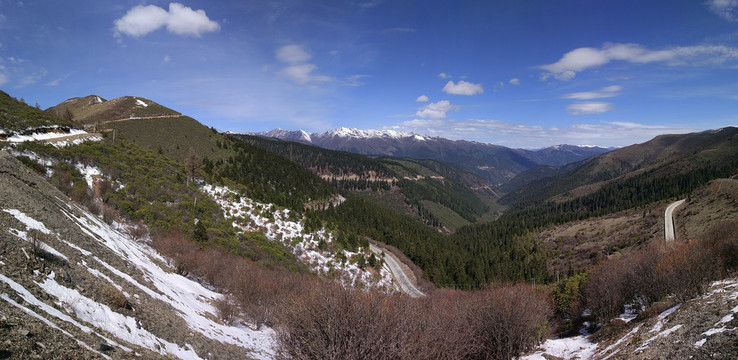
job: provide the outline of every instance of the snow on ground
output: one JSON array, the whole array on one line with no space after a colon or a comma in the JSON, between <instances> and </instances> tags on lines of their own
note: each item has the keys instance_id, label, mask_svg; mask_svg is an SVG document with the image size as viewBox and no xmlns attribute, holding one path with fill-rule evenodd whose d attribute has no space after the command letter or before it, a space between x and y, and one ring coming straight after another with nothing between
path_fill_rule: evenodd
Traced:
<instances>
[{"instance_id":1,"label":"snow on ground","mask_svg":"<svg viewBox=\"0 0 738 360\"><path fill-rule=\"evenodd\" d=\"M693 345L698 348L705 344L710 336L727 331L734 331L738 330L738 327L728 328L724 325L734 320L734 319L738 311L738 305L730 310L730 313L721 318L718 322L714 324L712 328L702 333L704 337ZM725 297L730 300L734 300L738 298L738 279L730 279L715 282L711 285L716 288L716 289L706 294L705 297L710 296L716 293L729 292Z\"/></svg>"},{"instance_id":2,"label":"snow on ground","mask_svg":"<svg viewBox=\"0 0 738 360\"><path fill-rule=\"evenodd\" d=\"M550 355L565 359L589 359L594 355L597 344L590 342L586 336L574 336L576 337L553 339L548 340L541 345L541 350L529 355L521 357L521 360L544 360L548 359L543 355Z\"/></svg>"},{"instance_id":3,"label":"snow on ground","mask_svg":"<svg viewBox=\"0 0 738 360\"><path fill-rule=\"evenodd\" d=\"M361 283L381 287L394 288L391 274L384 266L376 275L360 268L355 262L348 260L356 256L366 256L368 249L359 248L357 253L343 249L338 252L329 251L336 236L324 228L307 234L304 227L304 218L296 216L286 209L279 210L276 206L257 202L245 197L240 196L235 192L223 186L204 185L202 189L210 196L223 208L226 218L233 220L234 226L243 231L261 231L270 240L280 242L313 270L321 274L327 274L334 272L344 275L343 280L354 285ZM319 247L320 242L325 243L324 250Z\"/></svg>"},{"instance_id":4,"label":"snow on ground","mask_svg":"<svg viewBox=\"0 0 738 360\"><path fill-rule=\"evenodd\" d=\"M102 136L87 133L89 134L86 136L75 137L70 139L60 139L48 141L51 144L58 148L62 148L70 146L78 145L84 142L89 141L101 141L103 140Z\"/></svg>"},{"instance_id":5,"label":"snow on ground","mask_svg":"<svg viewBox=\"0 0 738 360\"><path fill-rule=\"evenodd\" d=\"M273 357L272 342L273 330L267 328L257 331L244 327L236 327L226 326L215 321L217 312L210 302L223 296L207 289L198 283L177 274L167 272L157 265L166 261L150 247L131 240L99 219L75 205L67 204L67 208L62 210L66 216L75 222L84 233L113 251L143 274L146 283L139 282L128 274L117 269L95 256L91 257L116 276L130 283L153 298L169 304L175 309L175 313L186 321L190 329L216 341L233 344L253 350L252 356L259 358L269 358ZM81 320L87 322L90 326L108 331L118 338L159 352L157 343L169 353L184 359L199 358L187 343L182 347L155 336L144 329L138 330L135 321L131 327L132 318L115 313L104 305L97 303L73 290L60 285L51 277L38 285L74 311ZM36 299L24 287L1 275L0 279L10 285L28 302L41 308L48 314L77 326L83 331L90 333L90 327L81 323ZM58 235L49 230L44 224L15 209L3 210L25 224L28 229L37 229L69 244ZM73 246L79 251L90 253L78 246ZM99 271L90 269L93 274L98 276ZM105 279L114 284L110 277L104 276ZM16 236L20 236L20 231L16 231Z\"/></svg>"},{"instance_id":6,"label":"snow on ground","mask_svg":"<svg viewBox=\"0 0 738 360\"><path fill-rule=\"evenodd\" d=\"M136 99L136 105L140 107L146 107L150 105L145 102L139 99Z\"/></svg>"},{"instance_id":7,"label":"snow on ground","mask_svg":"<svg viewBox=\"0 0 738 360\"><path fill-rule=\"evenodd\" d=\"M100 169L94 166L84 165L79 163L75 165L75 166L83 175L89 187L91 188L93 187L94 179L101 177L101 173Z\"/></svg>"},{"instance_id":8,"label":"snow on ground","mask_svg":"<svg viewBox=\"0 0 738 360\"><path fill-rule=\"evenodd\" d=\"M112 358L95 350L88 345L82 341L77 339L70 333L60 328L56 324L24 306L16 302L12 299L5 293L0 294L0 298L4 300L14 306L20 309L26 313L43 322L48 326L55 329L61 331L65 335L73 339L80 345L84 347L88 350L106 359L110 360ZM5 279L0 279L0 281L5 281Z\"/></svg>"},{"instance_id":9,"label":"snow on ground","mask_svg":"<svg viewBox=\"0 0 738 360\"><path fill-rule=\"evenodd\" d=\"M38 141L46 141L51 140L62 137L77 135L87 134L87 132L83 130L75 129L70 129L69 133L63 132L55 132L51 131L47 132L35 132L29 135L20 135L16 134L12 136L7 139L8 142L15 142Z\"/></svg>"},{"instance_id":10,"label":"snow on ground","mask_svg":"<svg viewBox=\"0 0 738 360\"><path fill-rule=\"evenodd\" d=\"M73 212L64 210L68 217L74 218L77 224L83 232L90 234L104 245L135 265L143 274L151 285L143 284L96 257L94 259L113 273L145 292L152 297L171 304L177 311L179 316L186 320L191 329L200 333L209 338L222 342L229 343L253 349L263 356L268 356L272 354L271 343L272 330L254 331L250 329L231 327L215 322L210 318L217 318L215 309L211 303L214 299L219 299L222 295L207 289L198 283L177 274L167 272L158 266L157 262L166 263L165 259L149 247L131 240L96 217L83 211L81 217L76 216ZM68 205L71 211L72 205Z\"/></svg>"},{"instance_id":11,"label":"snow on ground","mask_svg":"<svg viewBox=\"0 0 738 360\"><path fill-rule=\"evenodd\" d=\"M53 271L42 283L36 283L47 293L56 297L63 303L80 319L95 327L112 333L119 339L141 346L164 355L170 354L182 359L201 359L188 343L184 349L178 345L159 338L141 327L135 318L122 315L112 310L106 305L97 302L80 294L77 290L68 288L57 283L54 279Z\"/></svg>"}]
</instances>

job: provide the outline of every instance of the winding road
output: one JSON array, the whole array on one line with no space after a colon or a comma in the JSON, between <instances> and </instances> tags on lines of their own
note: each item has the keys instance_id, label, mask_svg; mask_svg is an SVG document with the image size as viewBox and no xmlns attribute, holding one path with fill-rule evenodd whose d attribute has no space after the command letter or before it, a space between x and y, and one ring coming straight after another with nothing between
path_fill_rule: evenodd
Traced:
<instances>
[{"instance_id":1,"label":"winding road","mask_svg":"<svg viewBox=\"0 0 738 360\"><path fill-rule=\"evenodd\" d=\"M671 204L666 208L665 213L665 241L668 242L675 240L675 227L673 221L673 212L676 208L684 203L686 199L682 199L675 202Z\"/></svg>"},{"instance_id":2,"label":"winding road","mask_svg":"<svg viewBox=\"0 0 738 360\"><path fill-rule=\"evenodd\" d=\"M370 244L370 250L381 257L382 253L385 253L384 259L386 264L389 268L399 286L401 291L412 297L421 297L426 295L418 289L410 278L406 273L399 259L397 259L390 251L385 251L374 244Z\"/></svg>"}]
</instances>

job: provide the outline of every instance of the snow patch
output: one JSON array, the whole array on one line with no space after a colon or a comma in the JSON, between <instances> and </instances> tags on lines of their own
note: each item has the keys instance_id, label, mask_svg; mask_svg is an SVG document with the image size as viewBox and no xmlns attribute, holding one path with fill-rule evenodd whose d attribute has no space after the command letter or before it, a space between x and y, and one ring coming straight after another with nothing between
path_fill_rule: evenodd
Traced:
<instances>
[{"instance_id":1,"label":"snow patch","mask_svg":"<svg viewBox=\"0 0 738 360\"><path fill-rule=\"evenodd\" d=\"M139 99L136 99L136 105L140 107L146 107L150 105L145 102Z\"/></svg>"},{"instance_id":2,"label":"snow patch","mask_svg":"<svg viewBox=\"0 0 738 360\"><path fill-rule=\"evenodd\" d=\"M597 344L593 343L585 336L575 336L575 337L555 339L548 340L541 345L541 350L529 355L521 357L522 360L545 360L548 358L543 355L553 356L564 359L589 359L594 355Z\"/></svg>"},{"instance_id":3,"label":"snow patch","mask_svg":"<svg viewBox=\"0 0 738 360\"><path fill-rule=\"evenodd\" d=\"M19 221L25 224L25 225L29 230L33 229L38 230L45 234L51 234L51 231L42 223L28 216L22 212L16 209L4 209L4 211L12 215Z\"/></svg>"},{"instance_id":4,"label":"snow patch","mask_svg":"<svg viewBox=\"0 0 738 360\"><path fill-rule=\"evenodd\" d=\"M113 334L120 339L165 355L170 354L183 359L201 359L189 344L183 348L174 343L169 342L158 337L139 326L135 318L126 316L115 312L106 305L97 302L80 294L77 290L64 287L56 282L53 277L49 277L42 283L36 283L49 294L54 295L78 317L95 327Z\"/></svg>"}]
</instances>

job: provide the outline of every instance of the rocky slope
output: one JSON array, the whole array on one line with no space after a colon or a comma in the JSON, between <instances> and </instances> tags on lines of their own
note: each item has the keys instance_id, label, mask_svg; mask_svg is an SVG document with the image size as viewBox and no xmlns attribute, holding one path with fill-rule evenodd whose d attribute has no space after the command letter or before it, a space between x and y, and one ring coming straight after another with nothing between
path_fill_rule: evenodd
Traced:
<instances>
[{"instance_id":1,"label":"rocky slope","mask_svg":"<svg viewBox=\"0 0 738 360\"><path fill-rule=\"evenodd\" d=\"M222 296L198 283L169 271L166 261L143 242L132 241L126 234L126 225L115 223L110 226L97 217L74 205L59 191L7 153L0 151L0 304L0 342L2 349L0 357L18 359L45 358L180 358L187 359L210 358L272 358L271 341L272 332L268 327L256 332L247 326L225 326L219 322L212 302Z\"/></svg>"}]
</instances>

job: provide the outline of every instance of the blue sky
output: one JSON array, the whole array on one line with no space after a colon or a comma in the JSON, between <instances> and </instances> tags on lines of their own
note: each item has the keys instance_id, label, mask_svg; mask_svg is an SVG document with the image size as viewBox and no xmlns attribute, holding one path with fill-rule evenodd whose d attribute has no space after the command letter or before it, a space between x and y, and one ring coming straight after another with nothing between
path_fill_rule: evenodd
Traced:
<instances>
[{"instance_id":1,"label":"blue sky","mask_svg":"<svg viewBox=\"0 0 738 360\"><path fill-rule=\"evenodd\" d=\"M275 128L323 131L342 126L364 129L390 129L525 148L535 148L564 143L583 145L622 146L646 141L659 134L687 132L738 125L738 0L683 1L679 0L561 1L210 1L0 1L0 89L45 109L71 97L95 94L108 99L126 95L146 97L224 131L261 131Z\"/></svg>"}]
</instances>

